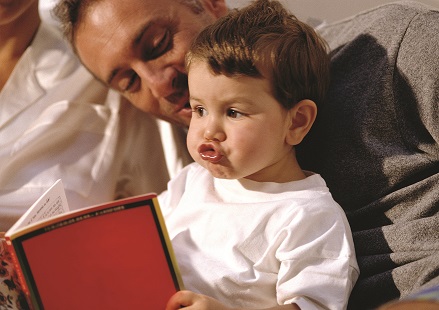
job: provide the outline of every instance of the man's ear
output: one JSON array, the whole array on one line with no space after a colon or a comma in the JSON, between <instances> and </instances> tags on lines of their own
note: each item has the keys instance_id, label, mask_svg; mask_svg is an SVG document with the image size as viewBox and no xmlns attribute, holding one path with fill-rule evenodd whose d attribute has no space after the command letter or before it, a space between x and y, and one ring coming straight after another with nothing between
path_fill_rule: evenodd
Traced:
<instances>
[{"instance_id":1,"label":"man's ear","mask_svg":"<svg viewBox=\"0 0 439 310\"><path fill-rule=\"evenodd\" d=\"M286 142L290 145L294 146L299 144L304 138L307 134L311 128L316 118L317 114L317 107L314 101L305 99L296 104L295 106L288 111L289 117L291 123L286 136Z\"/></svg>"},{"instance_id":2,"label":"man's ear","mask_svg":"<svg viewBox=\"0 0 439 310\"><path fill-rule=\"evenodd\" d=\"M225 0L202 0L203 4L206 10L207 10L217 18L219 18L228 14L228 9Z\"/></svg>"}]
</instances>

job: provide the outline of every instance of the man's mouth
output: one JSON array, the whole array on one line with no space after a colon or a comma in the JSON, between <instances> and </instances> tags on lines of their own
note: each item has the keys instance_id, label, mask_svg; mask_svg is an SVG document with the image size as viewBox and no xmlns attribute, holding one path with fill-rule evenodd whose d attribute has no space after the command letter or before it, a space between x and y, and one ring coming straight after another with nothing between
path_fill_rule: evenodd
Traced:
<instances>
[{"instance_id":1,"label":"man's mouth","mask_svg":"<svg viewBox=\"0 0 439 310\"><path fill-rule=\"evenodd\" d=\"M191 107L189 102L188 102L184 105L183 109L190 109L191 111Z\"/></svg>"},{"instance_id":2,"label":"man's mouth","mask_svg":"<svg viewBox=\"0 0 439 310\"><path fill-rule=\"evenodd\" d=\"M178 114L184 116L182 117L186 117L191 118L192 114L192 110L188 101L182 108L178 110Z\"/></svg>"}]
</instances>

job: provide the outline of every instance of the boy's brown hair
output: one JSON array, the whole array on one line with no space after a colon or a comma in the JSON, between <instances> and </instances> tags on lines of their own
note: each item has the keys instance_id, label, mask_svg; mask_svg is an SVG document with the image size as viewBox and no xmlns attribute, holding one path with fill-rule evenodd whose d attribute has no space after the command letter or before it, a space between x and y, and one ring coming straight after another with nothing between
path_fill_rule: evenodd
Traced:
<instances>
[{"instance_id":1,"label":"boy's brown hair","mask_svg":"<svg viewBox=\"0 0 439 310\"><path fill-rule=\"evenodd\" d=\"M329 58L324 40L308 25L300 21L290 13L278 1L262 0L257 0L245 8L232 10L229 14L203 30L195 40L186 58L186 65L188 69L193 61L201 60L206 62L214 74L222 74L230 77L243 75L258 78L266 78L271 82L274 96L286 109L290 109L298 102L304 99L309 99L318 104L324 100L329 84Z\"/></svg>"}]
</instances>

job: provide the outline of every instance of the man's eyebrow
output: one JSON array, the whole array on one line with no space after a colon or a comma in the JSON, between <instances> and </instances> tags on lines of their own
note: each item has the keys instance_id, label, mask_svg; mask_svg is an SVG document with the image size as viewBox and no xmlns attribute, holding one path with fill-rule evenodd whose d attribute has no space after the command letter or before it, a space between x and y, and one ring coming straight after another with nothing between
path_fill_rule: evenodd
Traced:
<instances>
[{"instance_id":1,"label":"man's eyebrow","mask_svg":"<svg viewBox=\"0 0 439 310\"><path fill-rule=\"evenodd\" d=\"M143 25L134 37L134 39L132 42L132 46L133 50L136 48L141 41L142 38L144 34L153 23L150 21ZM115 77L121 69L120 67L113 69L106 80L107 85L111 85L112 82Z\"/></svg>"}]
</instances>

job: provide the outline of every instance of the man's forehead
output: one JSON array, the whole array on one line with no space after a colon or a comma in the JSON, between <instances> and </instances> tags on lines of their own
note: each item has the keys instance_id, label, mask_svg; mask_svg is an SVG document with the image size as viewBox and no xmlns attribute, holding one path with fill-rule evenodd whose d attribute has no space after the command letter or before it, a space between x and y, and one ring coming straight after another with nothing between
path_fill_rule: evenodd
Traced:
<instances>
[{"instance_id":1,"label":"man's forehead","mask_svg":"<svg viewBox=\"0 0 439 310\"><path fill-rule=\"evenodd\" d=\"M161 0L159 6L156 1L146 0L103 0L95 2L88 9L85 18L86 21L95 25L101 25L107 23L119 23L123 20L130 20L130 18L139 17L143 19L151 19L158 18L167 11L162 9L168 5L170 0Z\"/></svg>"},{"instance_id":2,"label":"man's forehead","mask_svg":"<svg viewBox=\"0 0 439 310\"><path fill-rule=\"evenodd\" d=\"M171 10L155 5L156 1L144 0L105 0L96 2L93 6L88 8L87 13L83 18L76 32L75 39L75 43L78 54L86 66L93 71L100 79L104 78L102 72L96 72L97 70L93 70L93 64L96 64L102 54L108 55L112 53L117 53L117 49L128 51L135 42L150 25L169 17ZM170 0L163 0L167 3Z\"/></svg>"}]
</instances>

